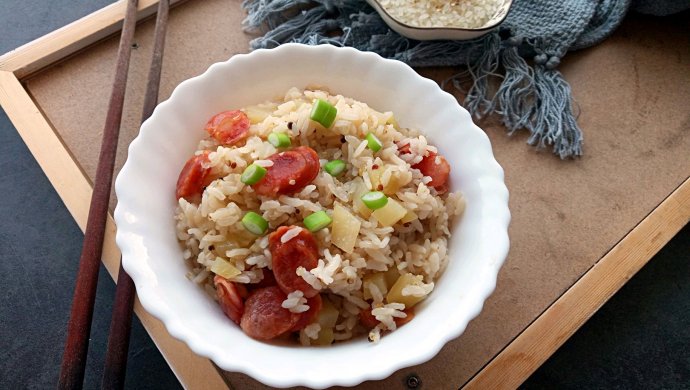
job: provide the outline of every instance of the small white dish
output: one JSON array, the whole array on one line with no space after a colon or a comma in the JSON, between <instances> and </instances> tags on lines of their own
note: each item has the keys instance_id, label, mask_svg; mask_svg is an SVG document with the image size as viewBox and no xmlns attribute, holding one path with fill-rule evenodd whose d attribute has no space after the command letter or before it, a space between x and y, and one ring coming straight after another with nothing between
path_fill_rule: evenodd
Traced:
<instances>
[{"instance_id":1,"label":"small white dish","mask_svg":"<svg viewBox=\"0 0 690 390\"><path fill-rule=\"evenodd\" d=\"M467 40L479 37L489 32L501 24L506 17L512 4L512 0L496 0L502 3L493 17L488 20L483 26L476 28L442 27L419 27L410 25L402 22L395 18L382 6L378 0L367 0L367 2L376 10L387 25L399 34L411 39L420 40Z\"/></svg>"},{"instance_id":2,"label":"small white dish","mask_svg":"<svg viewBox=\"0 0 690 390\"><path fill-rule=\"evenodd\" d=\"M498 272L508 252L508 192L503 180L503 171L493 156L489 139L472 121L468 112L434 82L422 77L402 62L385 59L375 54L327 45L313 46L286 44L277 48L236 55L226 62L213 64L204 74L182 82L141 127L140 135L130 144L128 157L115 182L118 203L115 213L117 243L121 249L124 268L133 279L143 307L163 322L171 335L183 341L196 353L211 359L223 370L243 372L268 385L279 387L302 385L319 388L337 385L351 386L365 381L385 378L397 370L430 360L447 342L461 335L470 320L479 314L485 300L494 289ZM245 106L281 96L291 87L306 87L311 85L323 86L334 92L365 102L377 110L394 112L401 126L421 128L451 164L451 190L462 190L467 202L465 214L454 222L449 248L450 262L429 298L419 306L411 323L383 337L378 344L371 343L364 337L326 347L309 347L261 342L247 336L221 312L220 307L198 286L185 277L188 270L176 239L174 218L176 181L180 170L205 134L203 127L208 118L220 111Z\"/></svg>"}]
</instances>

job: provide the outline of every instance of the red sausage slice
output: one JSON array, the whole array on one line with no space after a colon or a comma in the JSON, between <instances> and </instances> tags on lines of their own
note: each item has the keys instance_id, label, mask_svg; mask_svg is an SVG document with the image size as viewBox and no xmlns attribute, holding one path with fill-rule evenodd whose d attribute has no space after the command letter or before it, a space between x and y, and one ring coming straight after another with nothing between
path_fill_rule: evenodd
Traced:
<instances>
[{"instance_id":1,"label":"red sausage slice","mask_svg":"<svg viewBox=\"0 0 690 390\"><path fill-rule=\"evenodd\" d=\"M419 169L423 175L431 177L432 181L428 184L438 190L445 190L450 171L450 166L445 158L433 152L428 152L428 155L423 157L420 162L412 166L412 168ZM401 154L411 154L409 144L405 144L398 148ZM436 157L440 158L437 165L436 161Z\"/></svg>"},{"instance_id":2,"label":"red sausage slice","mask_svg":"<svg viewBox=\"0 0 690 390\"><path fill-rule=\"evenodd\" d=\"M304 328L311 323L315 322L322 307L323 302L320 295L318 294L313 297L307 300L307 304L310 308L305 312L301 313L301 316L298 322L291 329L291 331L298 331Z\"/></svg>"},{"instance_id":3,"label":"red sausage slice","mask_svg":"<svg viewBox=\"0 0 690 390\"><path fill-rule=\"evenodd\" d=\"M277 284L275 277L272 271L266 268L261 269L263 277L261 281L257 283L253 284L249 284L247 287L254 289L263 288L265 287L276 286Z\"/></svg>"},{"instance_id":4,"label":"red sausage slice","mask_svg":"<svg viewBox=\"0 0 690 390\"><path fill-rule=\"evenodd\" d=\"M300 191L310 183L311 183L318 174L320 167L318 156L314 150L305 146L301 146L291 150L275 154L267 158L273 162L272 166L267 168L267 172L263 179L251 186L258 195L276 197L283 194L288 194Z\"/></svg>"},{"instance_id":5,"label":"red sausage slice","mask_svg":"<svg viewBox=\"0 0 690 390\"><path fill-rule=\"evenodd\" d=\"M273 270L276 281L279 287L287 294L296 290L301 290L306 298L310 298L315 296L319 293L301 277L297 275L296 270L301 266L308 270L315 268L318 262L318 246L313 236L308 230L302 229L299 234L283 244L281 241L283 234L295 226L281 226L269 236L269 246L272 256Z\"/></svg>"},{"instance_id":6,"label":"red sausage slice","mask_svg":"<svg viewBox=\"0 0 690 390\"><path fill-rule=\"evenodd\" d=\"M429 155L424 157L419 163L412 166L412 167L420 170L425 176L429 176L432 179L429 185L437 189L443 188L447 183L450 171L450 166L444 157L429 151Z\"/></svg>"},{"instance_id":7,"label":"red sausage slice","mask_svg":"<svg viewBox=\"0 0 690 390\"><path fill-rule=\"evenodd\" d=\"M370 309L364 309L360 311L360 322L364 327L368 329L372 329L380 323L372 313ZM394 321L397 327L399 327L411 321L415 317L414 308L402 310L408 315L404 318L394 317Z\"/></svg>"},{"instance_id":8,"label":"red sausage slice","mask_svg":"<svg viewBox=\"0 0 690 390\"><path fill-rule=\"evenodd\" d=\"M371 309L362 309L360 312L360 322L364 327L368 329L372 329L377 326L379 322L371 312Z\"/></svg>"},{"instance_id":9,"label":"red sausage slice","mask_svg":"<svg viewBox=\"0 0 690 390\"><path fill-rule=\"evenodd\" d=\"M301 316L299 313L293 313L281 306L283 301L288 297L279 287L275 286L256 290L251 293L245 303L245 309L240 322L240 326L246 334L253 338L263 340L269 340L279 336L289 331L300 320Z\"/></svg>"},{"instance_id":10,"label":"red sausage slice","mask_svg":"<svg viewBox=\"0 0 690 390\"><path fill-rule=\"evenodd\" d=\"M233 145L239 143L247 137L249 131L250 123L249 119L243 111L236 110L222 112L212 117L207 123L205 127L206 131L221 144L226 145Z\"/></svg>"},{"instance_id":11,"label":"red sausage slice","mask_svg":"<svg viewBox=\"0 0 690 390\"><path fill-rule=\"evenodd\" d=\"M305 146L301 146L292 150L301 154L302 154L307 162L307 168L309 169L304 171L304 178L303 178L305 182L302 186L302 188L309 184L315 179L319 172L320 168L320 163L318 155L315 150L309 147Z\"/></svg>"},{"instance_id":12,"label":"red sausage slice","mask_svg":"<svg viewBox=\"0 0 690 390\"><path fill-rule=\"evenodd\" d=\"M242 299L242 295L246 295L246 290L242 287L220 276L216 276L214 279L214 285L216 286L219 303L223 312L232 320L236 323L239 324L244 311L244 304Z\"/></svg>"},{"instance_id":13,"label":"red sausage slice","mask_svg":"<svg viewBox=\"0 0 690 390\"><path fill-rule=\"evenodd\" d=\"M176 199L183 198L191 202L195 200L194 198L202 193L204 185L208 184L206 181L210 168L204 168L202 164L208 162L209 151L205 151L201 154L192 156L185 164L179 175L176 187Z\"/></svg>"}]
</instances>

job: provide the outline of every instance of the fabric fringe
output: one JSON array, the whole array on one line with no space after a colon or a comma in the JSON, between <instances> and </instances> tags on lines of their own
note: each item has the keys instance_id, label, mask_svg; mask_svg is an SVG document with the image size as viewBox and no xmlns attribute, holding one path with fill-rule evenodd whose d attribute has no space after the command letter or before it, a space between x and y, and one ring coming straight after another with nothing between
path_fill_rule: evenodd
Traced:
<instances>
[{"instance_id":1,"label":"fabric fringe","mask_svg":"<svg viewBox=\"0 0 690 390\"><path fill-rule=\"evenodd\" d=\"M531 135L528 140L528 144L543 147L547 145L553 145L554 152L564 159L568 157L580 156L582 152L582 132L577 123L572 108L571 88L558 70L545 67L538 64L535 69L534 80L536 91L536 100L537 108L531 124L529 128Z\"/></svg>"},{"instance_id":2,"label":"fabric fringe","mask_svg":"<svg viewBox=\"0 0 690 390\"><path fill-rule=\"evenodd\" d=\"M501 60L505 72L505 76L496 93L496 98L498 107L496 112L502 116L502 120L510 135L519 129L530 128L530 120L533 116L536 109L535 100L534 71L518 53L518 49L515 45L502 49Z\"/></svg>"},{"instance_id":3,"label":"fabric fringe","mask_svg":"<svg viewBox=\"0 0 690 390\"><path fill-rule=\"evenodd\" d=\"M287 42L314 44L350 45L361 50L373 51L385 57L399 60L414 66L434 66L465 61L468 69L447 80L464 93L462 83L468 77L472 82L463 104L475 118L482 118L494 113L499 114L510 135L521 129L527 129L530 133L528 143L539 148L553 146L553 152L563 159L582 155L582 133L573 114L570 87L556 68L562 54L541 40L524 40L518 37L502 37L498 30L472 41L412 41L390 31L377 14L361 0L243 0L243 6L249 13L243 24L246 31L257 32L264 30L264 35L251 41L252 49L274 47ZM491 93L492 79L502 80L497 90ZM535 55L535 64L532 68L524 58Z\"/></svg>"}]
</instances>

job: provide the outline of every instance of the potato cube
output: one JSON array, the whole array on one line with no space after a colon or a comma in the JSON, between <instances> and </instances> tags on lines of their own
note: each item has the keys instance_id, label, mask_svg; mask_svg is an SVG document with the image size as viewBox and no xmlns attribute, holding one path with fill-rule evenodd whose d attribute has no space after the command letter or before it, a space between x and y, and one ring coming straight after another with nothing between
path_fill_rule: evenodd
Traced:
<instances>
[{"instance_id":1,"label":"potato cube","mask_svg":"<svg viewBox=\"0 0 690 390\"><path fill-rule=\"evenodd\" d=\"M385 272L378 272L365 275L363 281L363 298L366 300L373 299L369 287L372 284L376 285L383 296L387 293L388 289L385 278Z\"/></svg>"},{"instance_id":2,"label":"potato cube","mask_svg":"<svg viewBox=\"0 0 690 390\"><path fill-rule=\"evenodd\" d=\"M423 284L423 278L421 275L405 274L400 276L393 286L391 288L386 298L389 303L395 302L404 304L406 308L411 308L426 297L403 296L402 291L406 286L413 285L419 285Z\"/></svg>"},{"instance_id":3,"label":"potato cube","mask_svg":"<svg viewBox=\"0 0 690 390\"><path fill-rule=\"evenodd\" d=\"M233 278L242 272L239 270L229 262L223 258L217 257L214 262L211 268L212 272L223 277L227 279Z\"/></svg>"},{"instance_id":4,"label":"potato cube","mask_svg":"<svg viewBox=\"0 0 690 390\"><path fill-rule=\"evenodd\" d=\"M376 210L372 213L382 226L392 226L400 220L407 214L407 210L399 203L393 199L389 197L387 204L383 207Z\"/></svg>"},{"instance_id":5,"label":"potato cube","mask_svg":"<svg viewBox=\"0 0 690 390\"><path fill-rule=\"evenodd\" d=\"M347 253L352 253L355 243L360 231L361 222L344 207L340 204L336 202L332 216L332 221L331 242L342 250Z\"/></svg>"}]
</instances>

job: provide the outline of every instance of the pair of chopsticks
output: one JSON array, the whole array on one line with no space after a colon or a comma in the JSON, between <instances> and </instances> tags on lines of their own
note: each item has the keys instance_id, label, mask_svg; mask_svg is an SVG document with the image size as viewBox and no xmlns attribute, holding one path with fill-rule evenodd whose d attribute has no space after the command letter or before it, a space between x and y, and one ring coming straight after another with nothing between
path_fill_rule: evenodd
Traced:
<instances>
[{"instance_id":1,"label":"pair of chopsticks","mask_svg":"<svg viewBox=\"0 0 690 390\"><path fill-rule=\"evenodd\" d=\"M94 304L111 190L130 59L137 17L138 0L128 0L118 51L115 79L110 97L97 168L70 316L57 389L82 389ZM135 293L133 282L120 265L102 382L102 389L121 389L124 385L131 324L132 307ZM156 22L153 53L143 109L142 122L150 116L157 103L169 6L169 0L160 0Z\"/></svg>"}]
</instances>

